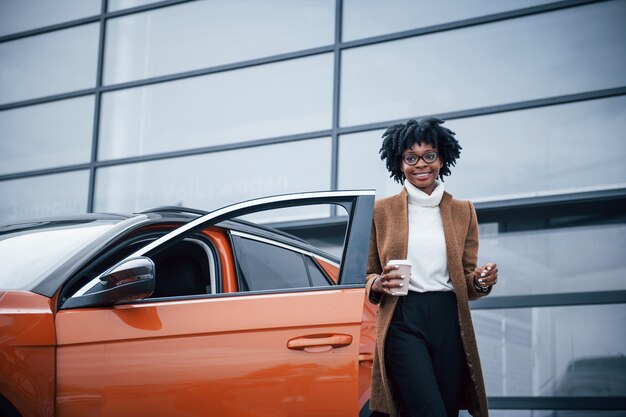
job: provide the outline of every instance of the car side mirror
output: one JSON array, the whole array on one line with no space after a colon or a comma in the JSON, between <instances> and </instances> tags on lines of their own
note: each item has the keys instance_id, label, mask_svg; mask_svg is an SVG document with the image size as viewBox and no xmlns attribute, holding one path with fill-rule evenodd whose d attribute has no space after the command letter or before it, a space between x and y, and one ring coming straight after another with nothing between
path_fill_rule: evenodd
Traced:
<instances>
[{"instance_id":1,"label":"car side mirror","mask_svg":"<svg viewBox=\"0 0 626 417\"><path fill-rule=\"evenodd\" d=\"M120 262L102 274L99 278L100 283L92 288L89 292L69 298L63 305L63 309L70 308L102 306L138 300L148 297L154 292L155 286L155 266L153 261L146 257L139 257Z\"/></svg>"}]
</instances>

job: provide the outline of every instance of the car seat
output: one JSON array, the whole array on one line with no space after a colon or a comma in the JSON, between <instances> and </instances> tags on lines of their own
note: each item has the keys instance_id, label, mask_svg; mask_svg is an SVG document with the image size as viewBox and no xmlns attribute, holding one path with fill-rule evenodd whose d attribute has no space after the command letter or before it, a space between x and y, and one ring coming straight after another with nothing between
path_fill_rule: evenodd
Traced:
<instances>
[{"instance_id":1,"label":"car seat","mask_svg":"<svg viewBox=\"0 0 626 417\"><path fill-rule=\"evenodd\" d=\"M154 292L150 298L183 296L188 295L203 294L207 294L207 286L210 282L209 269L207 254L201 246L192 242L186 241L182 241L155 257L155 273L156 279Z\"/></svg>"}]
</instances>

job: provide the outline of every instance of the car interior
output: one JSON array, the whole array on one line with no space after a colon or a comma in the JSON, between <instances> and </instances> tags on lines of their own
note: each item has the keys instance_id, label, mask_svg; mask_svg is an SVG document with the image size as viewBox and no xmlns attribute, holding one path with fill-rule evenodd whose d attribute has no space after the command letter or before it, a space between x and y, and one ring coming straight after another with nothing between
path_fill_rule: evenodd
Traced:
<instances>
[{"instance_id":1,"label":"car interior","mask_svg":"<svg viewBox=\"0 0 626 417\"><path fill-rule=\"evenodd\" d=\"M202 294L211 294L214 286L211 281L211 271L215 277L215 264L213 254L205 242L195 239L186 239L151 258L155 264L156 277L155 290L150 298L172 297Z\"/></svg>"},{"instance_id":2,"label":"car interior","mask_svg":"<svg viewBox=\"0 0 626 417\"><path fill-rule=\"evenodd\" d=\"M178 242L151 257L155 265L155 291L148 299L175 297L216 293L216 286L219 262L216 251L210 241L204 237L195 235ZM69 286L62 292L61 303L77 291L88 282L136 251L163 235L165 232L155 233L136 233L133 238L124 237L121 242L113 245L105 250L96 261L78 274L79 278L71 280Z\"/></svg>"}]
</instances>

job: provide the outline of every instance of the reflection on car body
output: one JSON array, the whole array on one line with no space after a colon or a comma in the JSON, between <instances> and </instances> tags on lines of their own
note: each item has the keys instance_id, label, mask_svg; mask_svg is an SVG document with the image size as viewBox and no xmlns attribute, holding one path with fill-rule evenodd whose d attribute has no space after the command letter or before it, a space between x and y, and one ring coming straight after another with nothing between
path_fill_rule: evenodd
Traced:
<instances>
[{"instance_id":1,"label":"reflection on car body","mask_svg":"<svg viewBox=\"0 0 626 417\"><path fill-rule=\"evenodd\" d=\"M208 213L172 208L156 209L129 216L87 215L69 219L0 227L0 256L10 260L0 267L0 408L6 415L33 416L125 416L183 415L256 416L307 415L349 416L367 412L374 334L374 308L364 300L364 280L373 202L373 191L308 193L253 200ZM272 210L325 204L345 211L346 216L331 216L325 220L343 233L344 246L338 258L297 237L297 222L274 222L274 228L242 219Z\"/></svg>"}]
</instances>

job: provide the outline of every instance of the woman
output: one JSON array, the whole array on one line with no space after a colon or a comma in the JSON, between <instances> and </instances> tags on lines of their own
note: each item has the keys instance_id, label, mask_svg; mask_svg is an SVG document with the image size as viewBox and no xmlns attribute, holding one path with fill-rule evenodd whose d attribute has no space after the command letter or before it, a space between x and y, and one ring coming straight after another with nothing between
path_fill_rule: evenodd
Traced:
<instances>
[{"instance_id":1,"label":"woman","mask_svg":"<svg viewBox=\"0 0 626 417\"><path fill-rule=\"evenodd\" d=\"M375 352L370 409L395 416L425 417L457 416L460 408L468 409L474 417L488 417L488 410L481 369L468 302L488 294L497 281L498 266L491 262L477 269L478 229L475 211L471 202L454 199L437 179L450 174L450 167L455 165L461 148L452 131L441 126L442 120L431 118L420 121L410 120L405 124L396 124L385 131L380 154L393 178L405 186L400 194L377 201L375 205L366 285L368 300L380 306L377 318L377 344ZM409 259L412 265L408 296L395 296L394 291L401 286L401 276L395 271L397 267L386 263L393 259Z\"/></svg>"}]
</instances>

